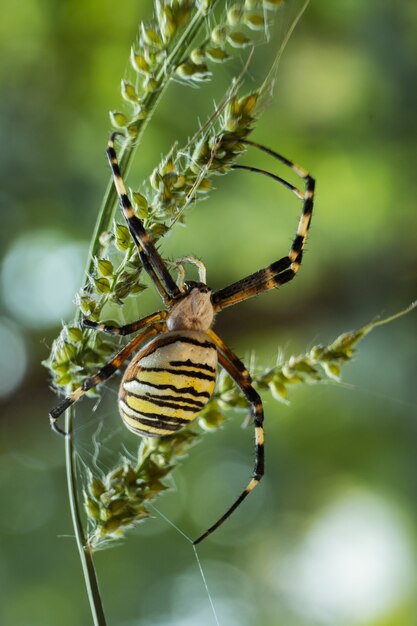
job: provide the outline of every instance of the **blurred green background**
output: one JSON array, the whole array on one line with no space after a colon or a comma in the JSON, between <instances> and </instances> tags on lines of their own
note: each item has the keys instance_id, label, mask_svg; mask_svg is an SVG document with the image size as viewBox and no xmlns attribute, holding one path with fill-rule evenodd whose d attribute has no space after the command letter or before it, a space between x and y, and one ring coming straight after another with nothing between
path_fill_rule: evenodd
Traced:
<instances>
[{"instance_id":1,"label":"blurred green background","mask_svg":"<svg viewBox=\"0 0 417 626\"><path fill-rule=\"evenodd\" d=\"M97 211L109 176L104 151L109 128L108 110L120 108L119 86L140 19L150 15L151 1L61 3L50 0L28 0L8 6L1 18L1 171L0 429L0 625L5 626L50 626L89 625L91 621L67 503L62 442L48 430L47 411L56 402L40 360L45 359L62 321L71 319ZM263 484L222 528L198 549L221 626L412 626L417 625L416 312L390 325L376 330L360 346L358 358L343 371L344 384L298 388L292 392L290 406L279 405L266 394L267 474ZM225 311L215 324L219 334L244 359L255 349L259 362L272 366L280 349L294 355L374 318L403 308L416 298L417 222L415 183L417 84L417 4L347 0L323 3L312 1L281 60L275 94L252 137L306 166L317 179L317 206L303 267L297 280L279 290ZM165 255L196 254L207 263L209 283L216 289L284 255L296 228L299 205L269 180L238 172L215 180L217 190L189 213L186 228L176 228L163 245ZM137 528L118 547L99 553L96 560L109 626L215 624L191 545L155 510L154 518ZM248 479L253 461L252 431L239 428L244 415L232 415L223 431L205 437L175 474L175 488L158 502L158 509L186 534L195 537L223 512ZM204 118L212 105L209 84L193 90L174 85L153 119L128 179L134 187L151 171L176 137L185 138L199 114ZM115 409L115 386L109 384L97 411L85 400L78 423L80 456L88 464L94 457L93 440L101 420L100 448L115 459L126 449L134 453L139 440L123 430ZM250 152L244 162L271 169L275 164ZM140 301L125 309L125 320L143 314ZM150 311L160 305L156 296L145 302Z\"/></svg>"}]
</instances>

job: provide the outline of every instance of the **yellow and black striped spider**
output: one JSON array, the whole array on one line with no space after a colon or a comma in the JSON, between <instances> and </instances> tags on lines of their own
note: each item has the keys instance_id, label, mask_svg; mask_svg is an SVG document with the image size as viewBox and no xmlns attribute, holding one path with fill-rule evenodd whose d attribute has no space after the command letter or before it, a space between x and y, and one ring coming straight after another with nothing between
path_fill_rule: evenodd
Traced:
<instances>
[{"instance_id":1,"label":"yellow and black striped spider","mask_svg":"<svg viewBox=\"0 0 417 626\"><path fill-rule=\"evenodd\" d=\"M305 181L304 193L275 174L253 167L235 164L232 168L261 173L272 178L286 187L302 200L303 207L295 238L287 255L268 266L214 293L206 284L204 272L200 266L200 282L184 281L177 285L139 218L135 215L121 175L114 146L116 133L112 133L108 143L107 154L124 217L144 268L151 278L164 302L166 308L129 324L119 327L84 319L84 327L116 335L126 335L140 331L122 350L50 412L51 427L57 432L65 434L55 421L59 416L90 389L108 379L133 353L137 352L123 375L119 392L119 410L125 425L136 434L147 437L168 436L194 420L209 400L215 388L217 362L223 367L242 391L250 405L255 432L255 461L253 475L247 486L228 510L193 543L199 543L223 523L257 485L264 474L264 451L263 408L261 398L253 387L248 370L211 328L216 313L262 292L279 286L293 279L301 264L303 251L312 215L315 181L305 170L270 149L246 139L240 139L242 143L259 149L286 165Z\"/></svg>"}]
</instances>

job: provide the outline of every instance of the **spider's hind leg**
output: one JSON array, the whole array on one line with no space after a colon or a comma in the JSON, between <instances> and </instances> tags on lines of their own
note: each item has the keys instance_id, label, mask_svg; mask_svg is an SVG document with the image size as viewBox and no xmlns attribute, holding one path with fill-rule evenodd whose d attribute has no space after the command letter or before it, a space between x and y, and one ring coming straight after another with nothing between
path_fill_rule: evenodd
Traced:
<instances>
[{"instance_id":1,"label":"spider's hind leg","mask_svg":"<svg viewBox=\"0 0 417 626\"><path fill-rule=\"evenodd\" d=\"M252 383L249 373L243 364L234 354L211 329L208 334L213 341L217 345L219 362L233 379L240 388L249 403L255 431L255 462L252 477L248 484L239 496L224 514L211 526L192 543L194 545L198 544L225 522L228 518L259 483L264 474L264 432L263 425L264 417L262 401L259 395L252 385Z\"/></svg>"},{"instance_id":2,"label":"spider's hind leg","mask_svg":"<svg viewBox=\"0 0 417 626\"><path fill-rule=\"evenodd\" d=\"M111 335L122 336L134 333L143 328L154 324L166 318L168 314L167 311L159 311L128 324L120 326L103 322L96 322L87 318L83 318L82 325L86 328L97 331L101 331Z\"/></svg>"}]
</instances>

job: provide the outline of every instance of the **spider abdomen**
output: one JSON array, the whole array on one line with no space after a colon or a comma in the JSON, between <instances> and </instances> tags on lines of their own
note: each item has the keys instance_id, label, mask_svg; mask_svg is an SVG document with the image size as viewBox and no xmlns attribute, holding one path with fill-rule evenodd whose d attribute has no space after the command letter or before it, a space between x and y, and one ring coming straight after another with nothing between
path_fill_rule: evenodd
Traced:
<instances>
[{"instance_id":1,"label":"spider abdomen","mask_svg":"<svg viewBox=\"0 0 417 626\"><path fill-rule=\"evenodd\" d=\"M146 345L131 362L125 372L120 386L119 397L119 410L125 425L136 434L150 437L170 435L192 421L201 412L213 393L216 381L217 355L216 348L205 332L188 330L163 333Z\"/></svg>"}]
</instances>

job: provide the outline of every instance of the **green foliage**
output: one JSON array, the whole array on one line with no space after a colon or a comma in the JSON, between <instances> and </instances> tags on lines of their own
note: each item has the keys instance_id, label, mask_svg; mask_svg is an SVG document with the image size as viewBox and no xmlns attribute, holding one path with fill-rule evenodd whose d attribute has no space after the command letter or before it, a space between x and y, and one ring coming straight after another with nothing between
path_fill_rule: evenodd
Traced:
<instances>
[{"instance_id":1,"label":"green foliage","mask_svg":"<svg viewBox=\"0 0 417 626\"><path fill-rule=\"evenodd\" d=\"M185 456L190 448L198 439L198 435L191 429L185 429L165 439L143 439L139 449L136 464L124 458L122 464L101 477L96 476L90 471L88 483L84 491L84 504L89 523L90 530L87 543L95 549L109 544L109 540L121 538L125 531L149 516L147 504L168 488L165 480L175 467L180 459Z\"/></svg>"}]
</instances>

